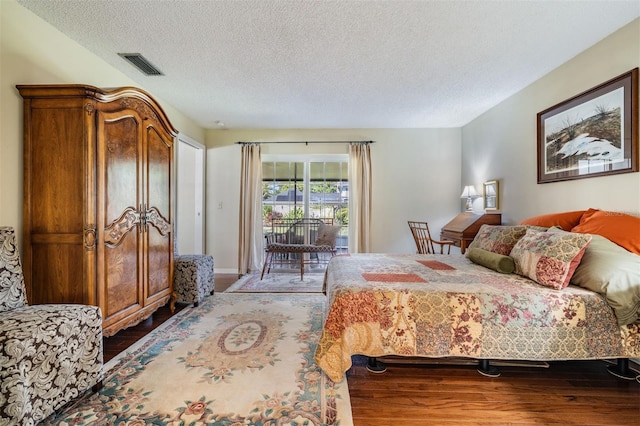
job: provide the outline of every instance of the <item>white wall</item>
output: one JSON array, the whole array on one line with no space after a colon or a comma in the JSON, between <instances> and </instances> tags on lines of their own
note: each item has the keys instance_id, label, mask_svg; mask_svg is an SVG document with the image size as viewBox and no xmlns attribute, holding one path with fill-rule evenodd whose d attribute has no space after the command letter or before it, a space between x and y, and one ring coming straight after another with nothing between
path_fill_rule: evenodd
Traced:
<instances>
[{"instance_id":1,"label":"white wall","mask_svg":"<svg viewBox=\"0 0 640 426\"><path fill-rule=\"evenodd\" d=\"M516 224L519 220L538 214L593 208L640 213L640 172L543 184L537 184L537 164L536 125L537 113L626 72L640 65L640 18L621 29L471 122L462 129L462 182L475 184L479 190L483 181L496 179L500 181L501 208L504 222Z\"/></svg>"},{"instance_id":2,"label":"white wall","mask_svg":"<svg viewBox=\"0 0 640 426\"><path fill-rule=\"evenodd\" d=\"M461 210L460 160L461 152L460 129L319 129L315 130L210 130L207 134L207 252L215 257L217 272L237 272L240 162L241 147L235 143L241 141L352 141L372 140L376 142L371 145L373 177L373 197L372 242L374 252L386 252L409 253L416 251L406 220L427 220L435 233L439 233L440 228ZM262 154L301 153L311 154L348 153L348 147L343 144L262 144Z\"/></svg>"},{"instance_id":3,"label":"white wall","mask_svg":"<svg viewBox=\"0 0 640 426\"><path fill-rule=\"evenodd\" d=\"M87 84L100 87L134 86L144 88L57 30L40 18L13 0L0 0L0 199L2 203L0 210L0 226L14 226L19 237L22 233L23 173L23 155L22 100L15 86L19 84ZM157 99L176 128L198 141L204 141L204 130L178 111L161 100Z\"/></svg>"}]
</instances>

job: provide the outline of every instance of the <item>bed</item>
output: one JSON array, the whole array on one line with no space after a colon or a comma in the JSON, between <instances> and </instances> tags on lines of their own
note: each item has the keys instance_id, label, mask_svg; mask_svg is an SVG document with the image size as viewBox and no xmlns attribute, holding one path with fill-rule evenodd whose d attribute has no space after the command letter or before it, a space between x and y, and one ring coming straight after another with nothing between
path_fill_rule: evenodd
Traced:
<instances>
[{"instance_id":1,"label":"bed","mask_svg":"<svg viewBox=\"0 0 640 426\"><path fill-rule=\"evenodd\" d=\"M528 277L522 266L513 273L504 273L475 262L465 255L369 254L337 255L329 263L325 276L328 304L323 332L315 356L317 363L333 381L340 381L351 366L351 356L358 354L373 357L389 356L439 358L450 357L479 360L481 367L490 371L489 360L515 360L538 361L618 359L617 372L627 376L628 358L640 358L640 301L639 256L598 235L583 234L588 240L576 262L566 262L571 273L559 276L567 283L556 289L539 276ZM528 225L512 227L484 227L478 235L516 229L522 234L513 244L499 245L493 240L483 246L511 254L531 235L537 238L575 238L575 233L552 228L560 237L549 237L547 228ZM620 274L620 270L633 276L620 286L626 293L615 291L610 276L594 279L595 275ZM613 249L615 259L623 259L622 267L603 255ZM606 272L595 272L591 265L606 263ZM478 251L483 240L476 237ZM619 306L621 297L625 306Z\"/></svg>"}]
</instances>

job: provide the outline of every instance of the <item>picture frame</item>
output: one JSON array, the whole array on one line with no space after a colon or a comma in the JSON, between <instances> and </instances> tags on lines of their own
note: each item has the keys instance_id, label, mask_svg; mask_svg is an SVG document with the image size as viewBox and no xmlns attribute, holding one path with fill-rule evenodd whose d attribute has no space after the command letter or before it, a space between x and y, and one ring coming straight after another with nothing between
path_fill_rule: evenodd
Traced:
<instances>
[{"instance_id":1,"label":"picture frame","mask_svg":"<svg viewBox=\"0 0 640 426\"><path fill-rule=\"evenodd\" d=\"M638 67L632 70L547 109L537 114L537 184L626 173L638 171Z\"/></svg>"},{"instance_id":2,"label":"picture frame","mask_svg":"<svg viewBox=\"0 0 640 426\"><path fill-rule=\"evenodd\" d=\"M499 209L499 185L497 180L490 181L484 182L483 187L484 211L493 211Z\"/></svg>"}]
</instances>

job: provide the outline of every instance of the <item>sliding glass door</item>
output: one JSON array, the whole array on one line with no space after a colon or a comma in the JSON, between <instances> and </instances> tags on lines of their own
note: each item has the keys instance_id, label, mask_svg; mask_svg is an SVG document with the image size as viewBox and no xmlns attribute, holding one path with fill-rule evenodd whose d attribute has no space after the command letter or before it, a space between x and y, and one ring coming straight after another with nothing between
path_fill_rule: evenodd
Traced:
<instances>
[{"instance_id":1,"label":"sliding glass door","mask_svg":"<svg viewBox=\"0 0 640 426\"><path fill-rule=\"evenodd\" d=\"M274 225L285 219L318 218L328 224L341 225L342 229L336 243L337 252L346 252L348 245L348 211L349 197L348 174L348 155L298 156L274 156L264 155L262 160L263 180L263 225L265 234L274 232Z\"/></svg>"}]
</instances>

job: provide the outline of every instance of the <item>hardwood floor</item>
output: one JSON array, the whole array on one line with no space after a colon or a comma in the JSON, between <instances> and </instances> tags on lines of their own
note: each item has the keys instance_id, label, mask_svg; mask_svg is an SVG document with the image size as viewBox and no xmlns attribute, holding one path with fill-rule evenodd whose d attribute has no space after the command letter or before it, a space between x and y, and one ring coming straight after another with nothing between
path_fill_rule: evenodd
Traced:
<instances>
[{"instance_id":1,"label":"hardwood floor","mask_svg":"<svg viewBox=\"0 0 640 426\"><path fill-rule=\"evenodd\" d=\"M549 368L513 367L501 367L502 375L496 379L480 375L473 366L430 365L389 365L387 373L375 374L366 371L366 358L354 356L354 365L347 374L354 424L360 426L424 425L640 425L640 383L618 379L607 372L603 361L551 362ZM145 322L105 339L105 362L144 336L171 316L168 307L163 307ZM238 279L236 274L216 274L215 291L222 292Z\"/></svg>"},{"instance_id":2,"label":"hardwood floor","mask_svg":"<svg viewBox=\"0 0 640 426\"><path fill-rule=\"evenodd\" d=\"M348 375L348 380L354 423L369 426L397 424L408 425L496 425L513 424L558 425L640 425L640 386L638 382L618 379L608 373L603 362L595 361L565 362L551 363L549 368L501 367L502 376L495 378L483 377L472 367L434 365L405 367L394 365L384 374L371 374L365 368L364 359L359 359Z\"/></svg>"}]
</instances>

